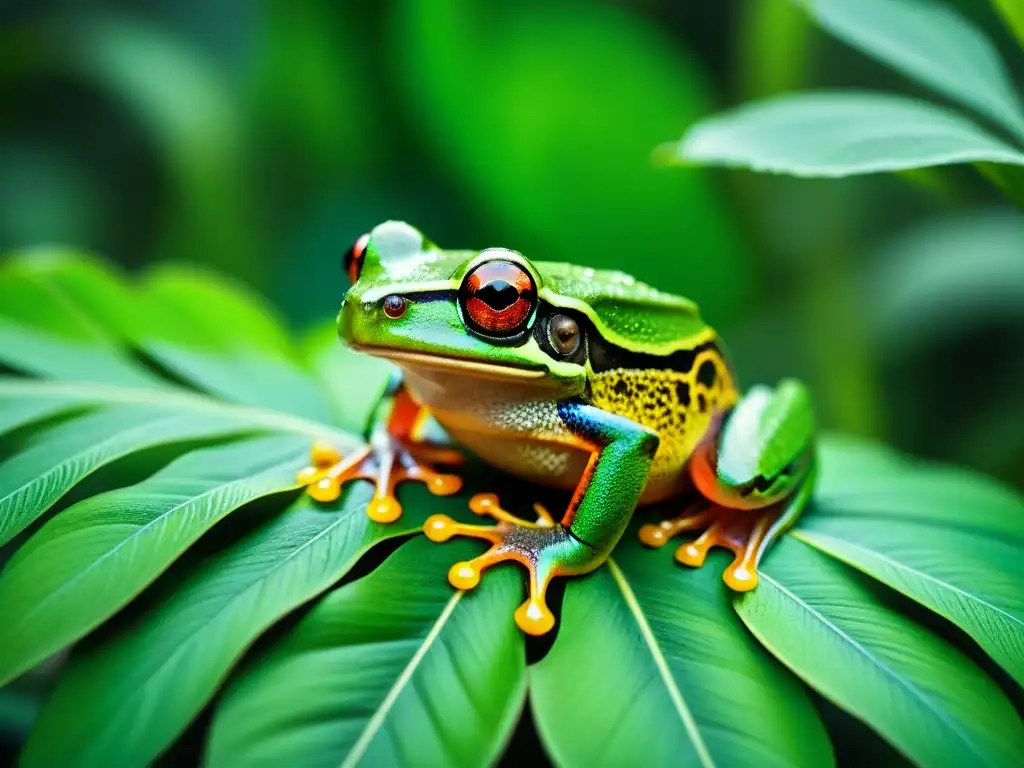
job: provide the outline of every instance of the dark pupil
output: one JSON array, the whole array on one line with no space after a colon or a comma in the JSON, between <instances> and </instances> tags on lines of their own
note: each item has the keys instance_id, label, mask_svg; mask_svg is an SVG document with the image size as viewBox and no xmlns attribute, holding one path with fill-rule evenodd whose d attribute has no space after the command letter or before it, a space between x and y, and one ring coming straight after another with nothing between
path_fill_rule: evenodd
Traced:
<instances>
[{"instance_id":1,"label":"dark pupil","mask_svg":"<svg viewBox=\"0 0 1024 768\"><path fill-rule=\"evenodd\" d=\"M519 299L519 290L511 284L503 280L493 280L480 288L475 296L496 311L502 311L513 305Z\"/></svg>"}]
</instances>

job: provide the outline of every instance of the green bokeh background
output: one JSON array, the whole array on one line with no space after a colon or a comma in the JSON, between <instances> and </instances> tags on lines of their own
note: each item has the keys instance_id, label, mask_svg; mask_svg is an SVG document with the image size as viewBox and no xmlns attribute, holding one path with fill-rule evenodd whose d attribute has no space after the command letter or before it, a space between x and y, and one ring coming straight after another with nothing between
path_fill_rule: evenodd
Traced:
<instances>
[{"instance_id":1,"label":"green bokeh background","mask_svg":"<svg viewBox=\"0 0 1024 768\"><path fill-rule=\"evenodd\" d=\"M726 338L744 383L797 375L810 382L824 426L880 438L913 453L962 462L1024 487L1024 219L967 167L838 181L811 181L656 166L651 152L703 116L748 99L801 88L860 87L923 94L912 84L826 36L782 0L555 2L536 0L342 0L146 0L139 2L37 2L0 3L0 251L55 241L91 249L135 270L170 258L198 262L229 273L263 292L298 327L333 316L344 287L338 260L353 239L384 218L406 218L444 247L512 246L529 256L626 269L644 280L694 298ZM996 40L1019 84L1024 80L1024 60L986 3L958 0L957 7Z\"/></svg>"}]
</instances>

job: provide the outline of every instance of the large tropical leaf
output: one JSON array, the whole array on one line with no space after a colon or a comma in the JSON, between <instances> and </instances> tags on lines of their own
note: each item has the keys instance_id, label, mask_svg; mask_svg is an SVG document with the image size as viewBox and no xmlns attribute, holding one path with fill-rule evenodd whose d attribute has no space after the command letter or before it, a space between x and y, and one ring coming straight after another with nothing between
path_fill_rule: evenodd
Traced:
<instances>
[{"instance_id":1,"label":"large tropical leaf","mask_svg":"<svg viewBox=\"0 0 1024 768\"><path fill-rule=\"evenodd\" d=\"M98 642L75 651L52 699L47 703L26 752L25 765L145 765L161 753L207 703L246 649L267 627L341 578L370 546L384 538L407 534L421 526L425 515L407 515L390 527L371 522L364 511L370 495L367 488L356 488L326 509L302 498L282 514L180 576L173 572L154 597L150 606ZM434 593L448 593L443 579L435 579ZM414 500L424 509L422 488ZM275 711L292 718L291 709Z\"/></svg>"},{"instance_id":2,"label":"large tropical leaf","mask_svg":"<svg viewBox=\"0 0 1024 768\"><path fill-rule=\"evenodd\" d=\"M934 629L951 621L1019 681L1024 643L1018 550L1024 540L1024 504L1018 494L971 472L917 462L877 446L834 437L821 440L821 481L806 517L768 554L760 587L744 597L730 596L719 578L725 559L714 555L701 571L678 566L669 552L642 549L631 529L605 568L567 585L555 644L530 667L510 614L521 597L521 570L496 567L473 594L454 592L444 578L449 563L479 550L467 542L438 546L416 537L379 564L383 539L414 534L433 511L466 518L465 497L435 498L418 487L400 489L406 514L394 525L373 524L364 513L371 487L360 483L326 506L295 492L295 472L317 438L351 450L366 426L391 369L340 351L326 326L297 344L255 297L217 277L168 266L134 282L91 259L53 250L0 263L0 360L11 372L0 380L0 527L5 539L0 576L0 680L7 681L56 654L57 661L3 689L19 734L38 705L29 682L61 670L21 755L24 765L142 765L158 760L206 709L213 714L199 729L208 764L400 765L422 759L469 767L495 761L511 735L529 685L535 730L552 760L562 767L597 763L829 765L834 761L829 731L837 717L819 718L804 683L872 728L919 765L1020 763L1024 732L1000 687ZM506 507L528 510L536 489L520 482L502 491ZM157 465L121 483L119 467L143 451ZM901 611L908 598L939 615L927 628ZM495 478L471 463L466 485L492 491ZM297 624L273 625L329 591Z\"/></svg>"},{"instance_id":3,"label":"large tropical leaf","mask_svg":"<svg viewBox=\"0 0 1024 768\"><path fill-rule=\"evenodd\" d=\"M475 547L467 543L441 548L420 537L402 547L371 575L334 592L298 624L267 657L257 657L245 675L229 687L213 724L207 756L211 765L301 764L305 766L433 764L459 766L485 765L496 758L508 737L526 695L524 642L510 617L520 599L521 590L514 569L499 569L474 593L453 592L438 576L452 559L472 555ZM286 709L274 705L283 699L294 703Z\"/></svg>"},{"instance_id":4,"label":"large tropical leaf","mask_svg":"<svg viewBox=\"0 0 1024 768\"><path fill-rule=\"evenodd\" d=\"M845 566L788 537L779 543L762 573L759 589L736 600L737 612L758 639L798 675L832 701L864 720L913 761L923 765L1016 765L1024 761L1024 725L1001 689L964 655L932 633L895 612Z\"/></svg>"},{"instance_id":5,"label":"large tropical leaf","mask_svg":"<svg viewBox=\"0 0 1024 768\"><path fill-rule=\"evenodd\" d=\"M618 549L609 567L567 587L559 636L547 657L531 669L531 701L544 742L560 766L629 765L642 753L644 765L732 765L825 766L834 762L827 735L804 689L754 641L730 608L729 596L719 574L725 561L715 558L702 570L683 569L674 562L670 547L654 553L640 546L634 533ZM617 727L595 732L594 722L615 722ZM770 717L747 717L740 712L772 712Z\"/></svg>"},{"instance_id":6,"label":"large tropical leaf","mask_svg":"<svg viewBox=\"0 0 1024 768\"><path fill-rule=\"evenodd\" d=\"M0 683L5 682L88 631L128 602L224 515L260 496L292 487L297 472L305 463L307 446L302 438L278 436L194 451L138 485L86 499L50 521L18 551L0 575L0 603L5 607L5 620L0 630Z\"/></svg>"},{"instance_id":7,"label":"large tropical leaf","mask_svg":"<svg viewBox=\"0 0 1024 768\"><path fill-rule=\"evenodd\" d=\"M994 45L983 33L960 16L942 0L791 0L805 8L821 26L837 37L948 97L976 110L1000 124L1024 141L1024 103Z\"/></svg>"},{"instance_id":8,"label":"large tropical leaf","mask_svg":"<svg viewBox=\"0 0 1024 768\"><path fill-rule=\"evenodd\" d=\"M951 110L892 94L838 91L791 94L745 105L707 119L690 128L670 154L683 162L721 165L810 177L837 177L960 163L989 162L1024 166L1024 153Z\"/></svg>"}]
</instances>

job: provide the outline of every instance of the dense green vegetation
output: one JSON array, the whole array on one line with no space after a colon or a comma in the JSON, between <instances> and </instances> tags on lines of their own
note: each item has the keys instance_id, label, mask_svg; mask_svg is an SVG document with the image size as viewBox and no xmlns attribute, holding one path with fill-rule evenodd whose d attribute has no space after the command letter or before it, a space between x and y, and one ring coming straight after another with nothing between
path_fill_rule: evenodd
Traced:
<instances>
[{"instance_id":1,"label":"dense green vegetation","mask_svg":"<svg viewBox=\"0 0 1024 768\"><path fill-rule=\"evenodd\" d=\"M24 765L251 764L408 765L433 754L456 766L543 756L557 764L808 765L888 763L1014 765L1023 762L1024 518L1024 420L1024 105L1024 15L1013 0L930 2L923 0L753 0L715 4L396 0L380 3L30 3L0 11L2 114L0 134L0 358L0 686L0 762L21 752ZM355 446L386 370L338 348L330 323L342 291L338 258L356 236L384 218L407 218L445 247L505 245L535 256L619 268L695 299L726 338L743 382L799 375L811 385L824 428L823 475L812 509L767 559L762 586L739 598L722 589L719 563L691 571L625 537L608 568L564 586L557 639L525 642L508 617L521 599L520 573L503 567L467 597L451 591L443 574L467 543L434 546L413 533L435 511L467 519L466 493L442 499L405 487L406 515L394 526L375 525L363 513L370 489L355 486L326 508L298 494L293 479L314 438ZM473 465L466 491L499 490L510 509L551 497ZM699 163L775 172L707 171Z\"/></svg>"}]
</instances>

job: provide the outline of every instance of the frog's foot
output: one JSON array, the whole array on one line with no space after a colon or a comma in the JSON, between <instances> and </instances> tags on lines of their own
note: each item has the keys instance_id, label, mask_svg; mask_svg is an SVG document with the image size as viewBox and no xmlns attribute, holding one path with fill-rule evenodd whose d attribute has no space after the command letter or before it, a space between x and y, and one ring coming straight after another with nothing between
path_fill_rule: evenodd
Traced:
<instances>
[{"instance_id":1,"label":"frog's foot","mask_svg":"<svg viewBox=\"0 0 1024 768\"><path fill-rule=\"evenodd\" d=\"M675 553L675 559L688 566L699 567L703 565L708 551L712 546L722 546L732 551L735 558L722 577L725 583L734 590L743 592L754 589L758 582L758 562L779 530L775 524L780 516L780 505L752 510L740 510L699 501L679 517L642 527L639 532L640 541L650 547L661 547L679 533L697 529L705 529L699 537L681 545Z\"/></svg>"},{"instance_id":2,"label":"frog's foot","mask_svg":"<svg viewBox=\"0 0 1024 768\"><path fill-rule=\"evenodd\" d=\"M476 514L489 516L498 521L496 525L471 525L459 523L445 515L432 515L425 523L424 532L431 541L444 542L457 535L485 540L493 544L487 552L469 561L457 562L448 573L449 582L458 589L469 590L479 583L483 570L499 562L514 560L529 571L529 598L514 612L515 621L522 631L532 635L543 635L553 628L555 619L545 600L547 587L553 577L587 572L600 564L594 550L574 537L561 525L554 522L541 505L533 506L540 516L536 523L523 520L502 509L495 494L478 494L471 499L470 507Z\"/></svg>"},{"instance_id":3,"label":"frog's foot","mask_svg":"<svg viewBox=\"0 0 1024 768\"><path fill-rule=\"evenodd\" d=\"M452 495L461 488L462 480L459 476L435 472L431 464L459 464L463 456L457 451L432 445L408 443L383 433L376 434L369 444L345 456L332 446L322 442L315 443L311 452L311 464L298 473L298 482L306 487L307 493L317 501L330 502L338 498L344 485L352 480L363 479L375 482L376 490L367 510L368 517L379 523L392 523L402 515L402 509L394 494L395 485L405 481L416 481L424 483L430 492L436 495Z\"/></svg>"}]
</instances>

